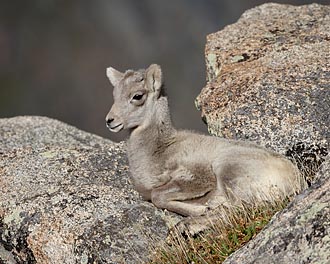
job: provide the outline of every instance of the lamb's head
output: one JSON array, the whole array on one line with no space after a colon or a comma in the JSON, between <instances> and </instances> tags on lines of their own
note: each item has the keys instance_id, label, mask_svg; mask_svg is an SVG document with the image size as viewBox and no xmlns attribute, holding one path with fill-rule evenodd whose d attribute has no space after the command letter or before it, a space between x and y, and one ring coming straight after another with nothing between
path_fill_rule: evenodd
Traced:
<instances>
[{"instance_id":1,"label":"lamb's head","mask_svg":"<svg viewBox=\"0 0 330 264\"><path fill-rule=\"evenodd\" d=\"M106 118L106 126L113 132L118 132L123 129L134 129L145 124L146 124L156 109L156 102L162 94L162 72L160 66L152 63L146 70L133 71L129 70L124 73L118 71L111 67L107 68L107 75L114 87L113 94L114 102Z\"/></svg>"}]
</instances>

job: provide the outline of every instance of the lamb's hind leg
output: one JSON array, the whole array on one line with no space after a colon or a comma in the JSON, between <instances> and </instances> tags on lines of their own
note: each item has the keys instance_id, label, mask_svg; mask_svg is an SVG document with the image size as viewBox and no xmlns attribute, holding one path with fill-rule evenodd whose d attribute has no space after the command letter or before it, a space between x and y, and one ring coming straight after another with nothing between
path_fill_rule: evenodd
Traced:
<instances>
[{"instance_id":1,"label":"lamb's hind leg","mask_svg":"<svg viewBox=\"0 0 330 264\"><path fill-rule=\"evenodd\" d=\"M207 194L215 189L216 185L215 179L208 174L201 174L195 175L190 171L185 169L181 169L175 171L172 175L172 180L165 184L153 190L151 194L151 200L157 207L169 210L180 214L186 216L197 216L204 215L209 207L204 203L198 203L199 198L206 196Z\"/></svg>"}]
</instances>

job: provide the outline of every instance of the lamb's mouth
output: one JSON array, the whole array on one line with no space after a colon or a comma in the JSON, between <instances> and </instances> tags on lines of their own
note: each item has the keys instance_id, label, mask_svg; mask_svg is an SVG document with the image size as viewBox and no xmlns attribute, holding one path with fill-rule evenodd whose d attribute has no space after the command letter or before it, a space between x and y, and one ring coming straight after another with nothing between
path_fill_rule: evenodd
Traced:
<instances>
[{"instance_id":1,"label":"lamb's mouth","mask_svg":"<svg viewBox=\"0 0 330 264\"><path fill-rule=\"evenodd\" d=\"M112 132L118 132L122 130L124 126L123 124L117 124L119 125L112 126L108 126L109 130Z\"/></svg>"}]
</instances>

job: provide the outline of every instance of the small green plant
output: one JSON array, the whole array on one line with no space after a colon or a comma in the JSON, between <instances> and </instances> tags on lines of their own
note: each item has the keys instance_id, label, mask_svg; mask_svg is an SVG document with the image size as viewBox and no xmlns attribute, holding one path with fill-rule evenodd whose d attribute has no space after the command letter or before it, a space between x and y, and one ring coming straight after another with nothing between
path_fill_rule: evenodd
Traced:
<instances>
[{"instance_id":1,"label":"small green plant","mask_svg":"<svg viewBox=\"0 0 330 264\"><path fill-rule=\"evenodd\" d=\"M227 214L226 220L220 218L212 224L212 228L206 232L197 235L193 237L189 235L184 236L178 231L174 229L170 236L165 244L155 250L150 263L156 264L169 263L183 263L196 264L200 263L205 264L218 263L222 263L228 256L241 247L258 234L268 223L273 215L285 207L289 200L271 204L266 204L257 207L245 206L233 209L225 209Z\"/></svg>"}]
</instances>

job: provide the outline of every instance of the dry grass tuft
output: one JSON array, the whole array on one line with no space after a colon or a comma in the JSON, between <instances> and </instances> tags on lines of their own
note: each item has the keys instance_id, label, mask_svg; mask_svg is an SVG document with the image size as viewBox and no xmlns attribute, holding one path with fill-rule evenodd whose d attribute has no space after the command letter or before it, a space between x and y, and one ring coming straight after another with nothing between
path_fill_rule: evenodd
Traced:
<instances>
[{"instance_id":1,"label":"dry grass tuft","mask_svg":"<svg viewBox=\"0 0 330 264\"><path fill-rule=\"evenodd\" d=\"M183 234L176 228L173 229L166 243L153 250L151 263L163 264L164 263L187 263L191 264L204 263L221 263L232 253L241 247L258 234L263 227L267 224L275 213L283 209L288 204L289 198L284 201L278 202L272 204L268 203L257 206L246 205L234 208L229 208L223 207L216 212L218 217L214 217L215 213L210 220L211 228L207 231L194 236L190 235L188 231Z\"/></svg>"}]
</instances>

